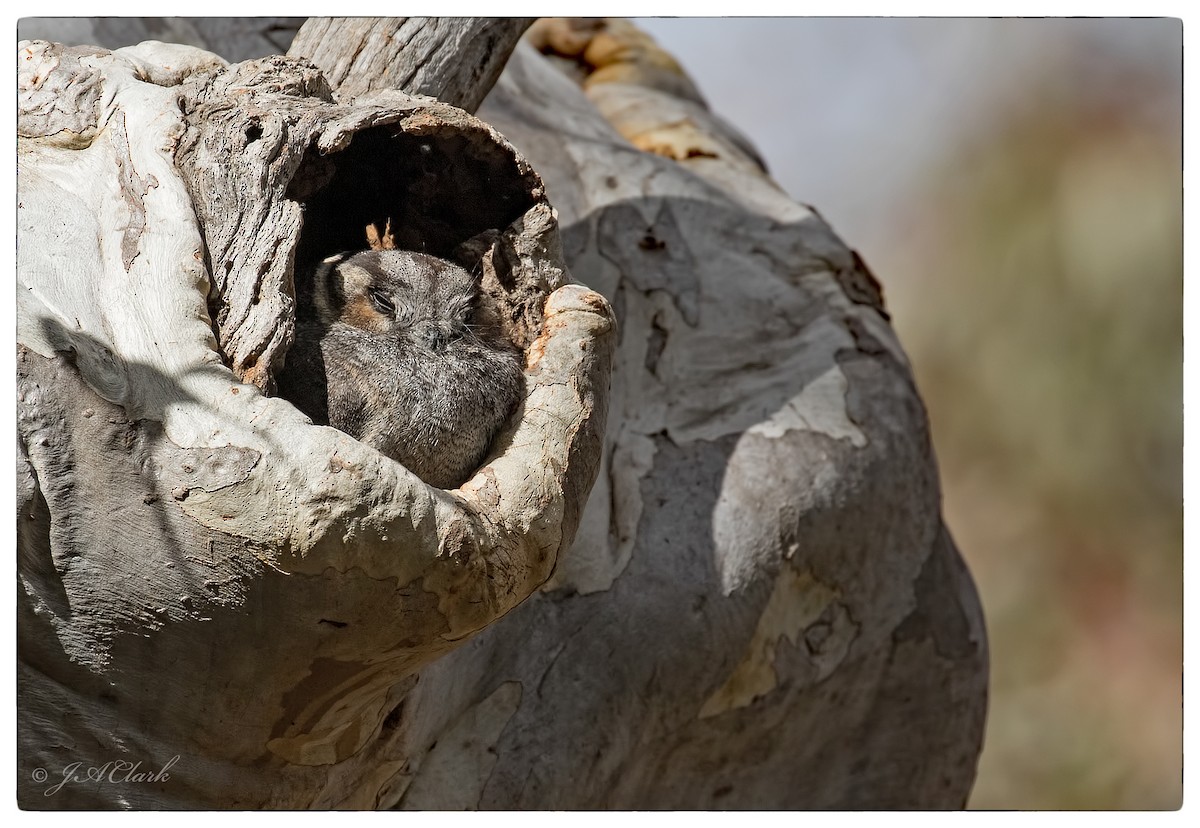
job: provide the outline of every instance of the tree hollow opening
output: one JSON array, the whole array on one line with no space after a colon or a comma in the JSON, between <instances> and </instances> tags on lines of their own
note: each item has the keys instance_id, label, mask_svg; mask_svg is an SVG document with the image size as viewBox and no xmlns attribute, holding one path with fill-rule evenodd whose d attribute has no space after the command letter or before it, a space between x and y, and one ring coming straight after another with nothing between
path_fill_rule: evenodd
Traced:
<instances>
[{"instance_id":1,"label":"tree hollow opening","mask_svg":"<svg viewBox=\"0 0 1200 828\"><path fill-rule=\"evenodd\" d=\"M325 155L310 146L289 185L285 196L303 205L303 218L293 268L296 301L296 337L276 378L278 392L320 424L329 424L331 404L324 353L314 343L323 339L329 327L315 310L313 278L318 265L330 256L381 247L413 251L455 261L483 282L479 259L487 247L463 243L487 231L503 231L545 198L540 178L483 125L448 123L420 110L395 123L370 128L356 134L343 150Z\"/></svg>"},{"instance_id":2,"label":"tree hollow opening","mask_svg":"<svg viewBox=\"0 0 1200 828\"><path fill-rule=\"evenodd\" d=\"M325 156L311 148L289 186L287 196L304 204L304 217L295 260L299 299L306 293L303 278L320 260L335 254L368 248L367 228L373 224L382 235L389 223L396 247L451 259L459 244L488 229L503 230L541 199L541 182L533 172L520 170L510 149L496 142L486 130L439 124L417 114L397 124L371 128L355 135L347 149Z\"/></svg>"}]
</instances>

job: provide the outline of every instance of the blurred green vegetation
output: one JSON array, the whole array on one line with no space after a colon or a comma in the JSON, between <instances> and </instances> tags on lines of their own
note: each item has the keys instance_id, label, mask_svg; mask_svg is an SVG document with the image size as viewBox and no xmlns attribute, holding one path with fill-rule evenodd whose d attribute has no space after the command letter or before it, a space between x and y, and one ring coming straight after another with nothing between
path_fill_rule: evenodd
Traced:
<instances>
[{"instance_id":1,"label":"blurred green vegetation","mask_svg":"<svg viewBox=\"0 0 1200 828\"><path fill-rule=\"evenodd\" d=\"M986 808L1155 809L1180 807L1182 796L1182 154L1178 86L1182 80L1109 55L1102 90L1088 80L1097 58L1094 45L1064 50L1019 100L996 108L910 204L895 251L878 269L885 274L890 304L928 406L942 470L947 519L981 590L991 640L992 678L988 732L972 806ZM1149 99L1167 103L1166 112L1142 105Z\"/></svg>"}]
</instances>

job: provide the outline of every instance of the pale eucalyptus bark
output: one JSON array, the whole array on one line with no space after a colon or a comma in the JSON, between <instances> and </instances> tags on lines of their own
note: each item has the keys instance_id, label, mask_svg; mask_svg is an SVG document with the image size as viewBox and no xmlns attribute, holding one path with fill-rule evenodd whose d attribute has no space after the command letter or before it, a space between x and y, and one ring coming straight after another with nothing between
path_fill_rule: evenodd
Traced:
<instances>
[{"instance_id":1,"label":"pale eucalyptus bark","mask_svg":"<svg viewBox=\"0 0 1200 828\"><path fill-rule=\"evenodd\" d=\"M531 360L553 358L566 382L546 381L540 436L514 436L483 485L428 502L403 472L342 435L313 436L291 407L232 380L202 330L205 256L184 267L186 285L151 283L144 259L153 242L197 237L187 210L179 183L162 169L93 158L88 170L118 169L116 198L91 197L107 235L102 283L79 300L84 306L121 290L152 299L138 320L184 304L193 336L161 348L189 370L145 370L141 347L63 331L41 353L73 351L73 361L24 352L19 366L21 643L24 751L119 753L151 763L180 752L172 789L119 802L98 785L92 804L142 806L424 808L960 808L971 788L986 708L987 647L977 595L940 517L938 481L923 408L874 281L861 261L811 209L795 204L766 177L752 147L628 29L602 21L532 33L550 58L518 46L480 115L520 148L511 197L526 191L534 204L499 238L484 234L467 246L508 301ZM294 254L287 200L270 200L285 180L310 210L312 186L336 194L349 180L302 151L313 140L357 168L372 140L346 148L338 137L375 124L398 128L397 148L428 133L484 151L486 127L426 102L331 96L308 68L278 60L213 73L211 59L190 51L157 61L144 49L122 55L146 78L178 84L191 114L177 152L210 248L213 311L231 363L264 388L287 343L289 284L270 250ZM550 571L501 547L478 548L483 571L433 568L404 595L379 580L400 547L418 548L454 505L488 520L538 504L547 491L566 513L547 511L518 531L563 550L542 589L453 651L445 628L476 630ZM106 98L49 76L23 98L22 124L38 153L94 142ZM613 365L612 410L598 455L607 330L602 301L578 290L543 322L534 299L561 281L566 263L574 277L610 298L621 324ZM54 263L76 253L42 221L25 222L21 237L40 239L35 257ZM62 301L49 263L20 268L48 276L21 301ZM265 470L234 512L202 505ZM563 226L561 260L556 236L525 159L538 171ZM86 61L64 54L60 66L112 79L113 65ZM184 551L167 571L146 531ZM418 210L408 218L416 240L442 238ZM219 403L230 440L207 432L209 411ZM502 483L541 474L514 500ZM597 461L600 477L581 517L578 510ZM147 218L130 223L128 206L139 192ZM138 407L130 387L151 389L155 405ZM133 506L112 510L113 492L128 493ZM82 331L113 329L83 314ZM582 423L587 433L539 442ZM166 599L180 592L201 617ZM551 468L521 466L535 455Z\"/></svg>"},{"instance_id":2,"label":"pale eucalyptus bark","mask_svg":"<svg viewBox=\"0 0 1200 828\"><path fill-rule=\"evenodd\" d=\"M569 546L599 462L614 324L604 298L569 281L539 178L497 133L459 110L392 91L344 106L329 102L328 87L311 66L279 57L233 66L193 48L148 44L105 54L35 42L21 45L18 313L20 803L26 807L312 807L344 805L373 794L370 744L392 729L416 670L506 613L549 577L559 552ZM396 214L422 249L443 253L487 227L499 232L477 247L486 287L506 302L527 354L527 397L480 470L454 492L431 489L402 467L336 430L313 425L286 401L260 394L290 337L294 255L344 244L372 218L366 207ZM158 770L175 757L170 779L148 785L76 779L45 796L66 769L130 760ZM408 162L467 171L420 191L405 188ZM354 199L356 184L397 174L391 206Z\"/></svg>"},{"instance_id":3,"label":"pale eucalyptus bark","mask_svg":"<svg viewBox=\"0 0 1200 828\"><path fill-rule=\"evenodd\" d=\"M299 30L288 51L289 56L306 58L319 67L341 97L350 98L387 88L431 96L473 113L499 76L510 53L533 18L310 18Z\"/></svg>"},{"instance_id":4,"label":"pale eucalyptus bark","mask_svg":"<svg viewBox=\"0 0 1200 828\"><path fill-rule=\"evenodd\" d=\"M834 809L963 807L975 776L986 710L987 644L975 587L940 517L938 480L925 415L906 358L884 315L878 286L858 258L814 211L790 201L693 101L631 82L582 90L529 47L521 47L481 110L541 170L564 227L564 251L573 273L612 300L620 323L605 460L574 545L541 591L463 648L424 668L409 697L410 721L388 804L403 808ZM664 156L634 150L616 130L648 111L637 132L653 127Z\"/></svg>"}]
</instances>

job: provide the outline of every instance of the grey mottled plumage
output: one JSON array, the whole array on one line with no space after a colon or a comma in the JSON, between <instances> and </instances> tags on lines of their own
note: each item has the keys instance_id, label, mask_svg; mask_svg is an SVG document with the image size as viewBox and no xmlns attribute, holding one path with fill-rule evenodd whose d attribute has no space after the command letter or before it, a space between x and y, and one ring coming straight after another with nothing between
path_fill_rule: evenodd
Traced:
<instances>
[{"instance_id":1,"label":"grey mottled plumage","mask_svg":"<svg viewBox=\"0 0 1200 828\"><path fill-rule=\"evenodd\" d=\"M319 422L326 422L398 461L432 485L448 489L462 483L482 462L493 440L523 394L522 356L503 335L473 277L456 264L425 254L398 250L381 250L342 255L325 260L313 273L311 309L299 315L295 342L279 379L280 393ZM328 395L321 393L320 375L324 376Z\"/></svg>"}]
</instances>

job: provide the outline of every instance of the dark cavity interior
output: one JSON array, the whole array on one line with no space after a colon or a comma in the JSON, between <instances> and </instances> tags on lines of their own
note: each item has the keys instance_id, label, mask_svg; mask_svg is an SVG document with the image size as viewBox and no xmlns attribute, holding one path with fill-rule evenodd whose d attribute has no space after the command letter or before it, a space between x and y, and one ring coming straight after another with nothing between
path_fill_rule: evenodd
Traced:
<instances>
[{"instance_id":1,"label":"dark cavity interior","mask_svg":"<svg viewBox=\"0 0 1200 828\"><path fill-rule=\"evenodd\" d=\"M304 219L296 257L297 293L304 297L303 277L322 259L341 252L368 249L366 226L374 224L382 235L389 218L396 248L420 251L448 259L459 244L487 229L503 229L534 205L533 189L539 184L533 176L520 174L512 156L481 130L476 132L435 128L427 134L400 133L396 126L371 128L356 135L346 150L324 157L312 148L289 186L288 196L304 204Z\"/></svg>"}]
</instances>

